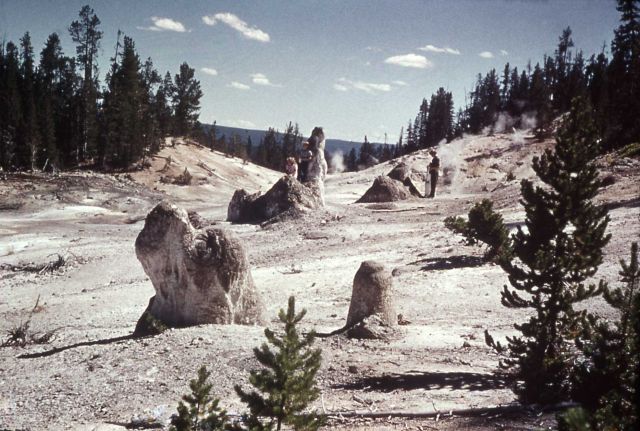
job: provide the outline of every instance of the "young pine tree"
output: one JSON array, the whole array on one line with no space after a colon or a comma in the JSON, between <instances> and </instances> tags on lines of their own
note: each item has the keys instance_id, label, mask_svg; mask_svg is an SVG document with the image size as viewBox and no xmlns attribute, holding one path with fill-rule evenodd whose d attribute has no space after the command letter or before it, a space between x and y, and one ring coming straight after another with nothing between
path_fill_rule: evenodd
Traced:
<instances>
[{"instance_id":1,"label":"young pine tree","mask_svg":"<svg viewBox=\"0 0 640 431\"><path fill-rule=\"evenodd\" d=\"M475 204L468 213L468 222L461 217L447 217L444 221L445 227L454 232L463 235L467 245L477 245L482 242L488 247L484 257L485 261L492 261L505 254L509 255L510 251L509 234L504 222L502 216L493 210L493 203L488 199L484 199L480 202Z\"/></svg>"},{"instance_id":2,"label":"young pine tree","mask_svg":"<svg viewBox=\"0 0 640 431\"><path fill-rule=\"evenodd\" d=\"M529 309L534 313L525 323L513 325L522 334L507 338L507 347L495 342L486 331L486 342L504 355L500 365L513 371L518 382L516 391L522 401L528 403L552 403L569 398L571 362L571 343L586 316L586 311L574 311L574 304L599 294L603 286L585 285L585 281L594 275L602 260L603 249L611 237L604 233L609 220L605 208L597 206L592 202L598 191L600 183L593 159L598 153L598 142L589 107L582 99L576 99L557 134L555 151L546 150L541 158L534 158L533 169L544 184L536 187L528 180L522 180L521 193L526 215L526 229L519 229L511 238L514 259L501 259L500 265L508 274L511 288L505 286L502 295L502 302L506 307Z\"/></svg>"},{"instance_id":3,"label":"young pine tree","mask_svg":"<svg viewBox=\"0 0 640 431\"><path fill-rule=\"evenodd\" d=\"M591 415L590 422L594 429L640 430L640 395L639 391L640 343L640 271L638 261L638 243L633 243L631 249L631 258L628 265L624 260L620 260L621 268L620 274L624 287L614 289L604 288L604 298L619 314L619 320L612 325L607 322L594 322L592 332L587 334L580 346L585 355L585 361L579 364L577 368L574 396Z\"/></svg>"},{"instance_id":4,"label":"young pine tree","mask_svg":"<svg viewBox=\"0 0 640 431\"><path fill-rule=\"evenodd\" d=\"M225 411L219 407L219 400L211 397L212 384L206 382L211 374L203 365L198 371L198 378L190 381L191 394L184 395L178 405L177 410L178 414L172 417L172 425L169 431L214 431L219 430L232 429Z\"/></svg>"},{"instance_id":5,"label":"young pine tree","mask_svg":"<svg viewBox=\"0 0 640 431\"><path fill-rule=\"evenodd\" d=\"M265 335L269 343L275 347L275 352L265 343L259 348L254 349L255 357L265 368L251 371L249 381L257 391L246 392L237 384L235 389L242 401L248 404L251 412L248 425L252 429L275 429L280 430L283 424L289 425L298 430L315 430L322 424L321 417L313 413L302 413L307 406L318 397L319 391L315 384L315 377L321 363L321 349L310 349L315 337L314 331L302 337L298 333L296 326L306 314L306 309L296 315L295 308L295 300L293 296L289 298L287 311L280 310L279 319L284 325L284 335L278 336L270 329L265 329ZM270 418L266 424L261 425L257 418Z\"/></svg>"}]
</instances>

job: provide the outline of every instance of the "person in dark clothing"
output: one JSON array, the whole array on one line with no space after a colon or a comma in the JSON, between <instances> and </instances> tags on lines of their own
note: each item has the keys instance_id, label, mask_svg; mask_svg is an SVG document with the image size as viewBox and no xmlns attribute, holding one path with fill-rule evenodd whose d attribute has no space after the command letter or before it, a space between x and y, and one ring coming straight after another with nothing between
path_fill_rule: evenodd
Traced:
<instances>
[{"instance_id":1,"label":"person in dark clothing","mask_svg":"<svg viewBox=\"0 0 640 431\"><path fill-rule=\"evenodd\" d=\"M428 164L428 169L430 177L430 194L426 197L430 198L434 198L435 196L436 187L438 179L440 167L440 161L435 150L432 150L428 153L433 157L429 165Z\"/></svg>"},{"instance_id":2,"label":"person in dark clothing","mask_svg":"<svg viewBox=\"0 0 640 431\"><path fill-rule=\"evenodd\" d=\"M309 141L303 142L303 147L299 154L298 175L298 181L305 182L307 179L309 163L313 157L313 153L309 148Z\"/></svg>"}]
</instances>

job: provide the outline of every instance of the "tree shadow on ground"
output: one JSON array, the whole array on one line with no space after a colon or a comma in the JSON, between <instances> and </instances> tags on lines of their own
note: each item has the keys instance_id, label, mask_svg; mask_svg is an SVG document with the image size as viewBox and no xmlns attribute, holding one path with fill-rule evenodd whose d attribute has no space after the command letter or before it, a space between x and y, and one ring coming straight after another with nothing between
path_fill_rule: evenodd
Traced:
<instances>
[{"instance_id":1,"label":"tree shadow on ground","mask_svg":"<svg viewBox=\"0 0 640 431\"><path fill-rule=\"evenodd\" d=\"M409 264L414 265L424 264L423 268L419 268L423 271L444 270L481 266L487 263L482 257L465 255L455 255L457 256L438 257L422 259Z\"/></svg>"},{"instance_id":2,"label":"tree shadow on ground","mask_svg":"<svg viewBox=\"0 0 640 431\"><path fill-rule=\"evenodd\" d=\"M19 359L30 359L51 356L55 354L60 353L67 350L79 347L91 346L98 345L105 345L127 340L143 338L141 337L134 337L132 334L123 336L97 340L81 342L65 346L57 347L46 351L33 353L23 354L18 356Z\"/></svg>"},{"instance_id":3,"label":"tree shadow on ground","mask_svg":"<svg viewBox=\"0 0 640 431\"><path fill-rule=\"evenodd\" d=\"M407 390L424 389L428 390L449 388L447 389L463 389L471 391L483 391L507 388L510 383L507 377L498 375L466 372L440 372L436 373L424 372L411 372L404 374L392 374L377 376L365 377L355 382L337 385L333 388L340 389L388 392L396 390Z\"/></svg>"}]
</instances>

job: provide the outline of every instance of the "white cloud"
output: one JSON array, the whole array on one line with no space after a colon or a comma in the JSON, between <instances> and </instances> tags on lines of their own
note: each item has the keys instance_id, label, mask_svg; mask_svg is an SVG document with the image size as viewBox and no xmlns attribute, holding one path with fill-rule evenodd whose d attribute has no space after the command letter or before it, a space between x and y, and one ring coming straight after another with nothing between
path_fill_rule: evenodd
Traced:
<instances>
[{"instance_id":1,"label":"white cloud","mask_svg":"<svg viewBox=\"0 0 640 431\"><path fill-rule=\"evenodd\" d=\"M508 51L507 51L503 49L501 51L500 49L500 54L503 56L507 56L509 54Z\"/></svg>"},{"instance_id":2,"label":"white cloud","mask_svg":"<svg viewBox=\"0 0 640 431\"><path fill-rule=\"evenodd\" d=\"M254 84L263 86L280 87L282 86L280 85L271 83L269 79L264 74L260 73L255 73L250 75Z\"/></svg>"},{"instance_id":3,"label":"white cloud","mask_svg":"<svg viewBox=\"0 0 640 431\"><path fill-rule=\"evenodd\" d=\"M202 19L205 24L212 26L216 24L219 21L227 25L233 29L241 33L245 38L255 40L261 42L270 42L270 35L256 27L251 27L244 21L235 15L230 13L218 13L214 15L203 16Z\"/></svg>"},{"instance_id":4,"label":"white cloud","mask_svg":"<svg viewBox=\"0 0 640 431\"><path fill-rule=\"evenodd\" d=\"M399 86L408 86L409 84L404 81L398 80L394 80L396 81L392 81L393 84Z\"/></svg>"},{"instance_id":5,"label":"white cloud","mask_svg":"<svg viewBox=\"0 0 640 431\"><path fill-rule=\"evenodd\" d=\"M429 52L440 53L445 53L455 55L460 55L460 51L449 47L444 47L442 48L429 44L425 46L418 48L420 50Z\"/></svg>"},{"instance_id":6,"label":"white cloud","mask_svg":"<svg viewBox=\"0 0 640 431\"><path fill-rule=\"evenodd\" d=\"M230 83L229 86L230 87L240 90L247 91L245 90L250 90L250 88L248 85L235 81L234 81Z\"/></svg>"},{"instance_id":7,"label":"white cloud","mask_svg":"<svg viewBox=\"0 0 640 431\"><path fill-rule=\"evenodd\" d=\"M201 71L202 72L208 75L215 76L219 75L218 74L217 70L213 68L205 67L204 67L200 69Z\"/></svg>"},{"instance_id":8,"label":"white cloud","mask_svg":"<svg viewBox=\"0 0 640 431\"><path fill-rule=\"evenodd\" d=\"M412 53L408 53L410 54L394 56L387 58L384 62L388 64L392 64L404 67L408 67L424 69L432 67L433 65L426 57Z\"/></svg>"},{"instance_id":9,"label":"white cloud","mask_svg":"<svg viewBox=\"0 0 640 431\"><path fill-rule=\"evenodd\" d=\"M483 58L488 59L494 58L494 54L492 52L488 51L484 51L478 54L478 55Z\"/></svg>"},{"instance_id":10,"label":"white cloud","mask_svg":"<svg viewBox=\"0 0 640 431\"><path fill-rule=\"evenodd\" d=\"M353 81L343 77L338 80L338 83L334 84L333 88L339 91L348 91L349 89L353 89L365 92L369 94L376 94L380 92L387 92L391 91L392 87L388 84L378 83L372 83L361 81Z\"/></svg>"},{"instance_id":11,"label":"white cloud","mask_svg":"<svg viewBox=\"0 0 640 431\"><path fill-rule=\"evenodd\" d=\"M183 24L170 18L166 18L153 16L151 19L153 23L153 26L147 27L136 27L141 30L160 31L186 32L186 29Z\"/></svg>"}]
</instances>

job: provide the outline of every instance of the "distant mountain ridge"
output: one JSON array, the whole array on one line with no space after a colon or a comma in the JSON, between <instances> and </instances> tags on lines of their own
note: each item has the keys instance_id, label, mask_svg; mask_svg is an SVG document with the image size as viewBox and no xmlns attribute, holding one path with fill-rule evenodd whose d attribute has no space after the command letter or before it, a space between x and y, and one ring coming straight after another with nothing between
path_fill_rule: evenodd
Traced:
<instances>
[{"instance_id":1,"label":"distant mountain ridge","mask_svg":"<svg viewBox=\"0 0 640 431\"><path fill-rule=\"evenodd\" d=\"M225 126L223 126L216 124L216 138L220 138L224 135L225 137L229 138L237 134L245 143L250 136L254 148L258 145L266 133L266 130L261 130L247 129ZM358 151L363 142L358 142L327 138L326 141L326 151L332 154L338 152L342 152L345 156L354 148ZM213 126L212 124L202 124L203 129L208 132ZM278 131L277 133L278 139L281 139L284 133ZM371 143L374 145L385 145L382 143ZM308 137L308 136L303 133L303 136Z\"/></svg>"}]
</instances>

